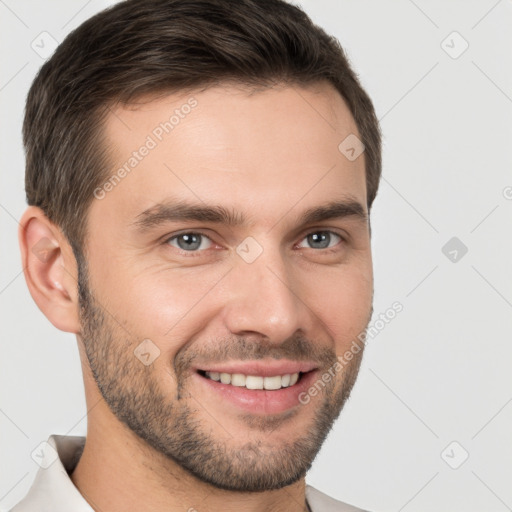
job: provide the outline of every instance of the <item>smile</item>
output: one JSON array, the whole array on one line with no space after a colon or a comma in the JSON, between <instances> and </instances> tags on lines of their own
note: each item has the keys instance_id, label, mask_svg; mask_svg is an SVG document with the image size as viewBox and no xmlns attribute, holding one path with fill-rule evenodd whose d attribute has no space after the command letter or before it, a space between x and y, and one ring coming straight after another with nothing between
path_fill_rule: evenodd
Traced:
<instances>
[{"instance_id":1,"label":"smile","mask_svg":"<svg viewBox=\"0 0 512 512\"><path fill-rule=\"evenodd\" d=\"M299 379L300 372L289 374L270 376L246 375L239 373L229 374L231 373L207 371L203 375L212 380L233 386L240 387L244 387L251 390L277 390L295 385Z\"/></svg>"}]
</instances>

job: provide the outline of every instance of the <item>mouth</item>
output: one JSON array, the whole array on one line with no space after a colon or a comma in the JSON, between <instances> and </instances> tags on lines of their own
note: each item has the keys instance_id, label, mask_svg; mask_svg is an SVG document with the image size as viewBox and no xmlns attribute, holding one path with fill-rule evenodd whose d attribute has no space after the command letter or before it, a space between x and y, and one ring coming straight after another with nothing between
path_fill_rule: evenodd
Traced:
<instances>
[{"instance_id":1,"label":"mouth","mask_svg":"<svg viewBox=\"0 0 512 512\"><path fill-rule=\"evenodd\" d=\"M199 385L205 391L207 401L212 404L218 401L221 408L234 405L236 409L247 411L253 414L278 414L302 405L300 398L318 378L319 370L315 364L297 363L264 364L260 362L244 364L225 365L214 368L202 369L196 368L194 374Z\"/></svg>"}]
</instances>

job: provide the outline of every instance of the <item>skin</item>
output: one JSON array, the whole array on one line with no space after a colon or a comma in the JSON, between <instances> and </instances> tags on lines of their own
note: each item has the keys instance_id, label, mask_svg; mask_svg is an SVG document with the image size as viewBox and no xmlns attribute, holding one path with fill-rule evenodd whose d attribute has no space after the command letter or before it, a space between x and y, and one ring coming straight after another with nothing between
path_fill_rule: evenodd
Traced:
<instances>
[{"instance_id":1,"label":"skin","mask_svg":"<svg viewBox=\"0 0 512 512\"><path fill-rule=\"evenodd\" d=\"M111 176L143 143L156 127L192 96L198 103L114 188L91 204L87 221L89 234L85 246L86 265L80 268L63 233L37 207L29 207L20 221L20 242L27 283L36 303L56 328L76 334L81 359L88 411L87 439L82 457L70 478L94 510L209 511L305 511L305 474L353 388L361 360L362 350L305 406L299 403L278 415L243 411L211 390L195 372L194 365L219 360L287 359L315 361L319 379L367 326L372 312L373 280L369 224L356 215L301 225L297 220L304 210L349 198L361 204L367 215L364 155L351 162L337 148L349 134L360 134L342 97L327 83L306 87L285 85L255 92L247 88L226 84L188 95L174 94L112 109L104 127L112 159ZM249 224L238 226L202 221L172 221L138 230L133 226L140 212L170 198L222 206L248 217ZM248 236L257 241L263 252L250 264L235 251ZM133 352L147 338L161 353L147 366ZM200 247L187 252L175 234L203 233ZM307 235L331 231L326 249Z\"/></svg>"}]
</instances>

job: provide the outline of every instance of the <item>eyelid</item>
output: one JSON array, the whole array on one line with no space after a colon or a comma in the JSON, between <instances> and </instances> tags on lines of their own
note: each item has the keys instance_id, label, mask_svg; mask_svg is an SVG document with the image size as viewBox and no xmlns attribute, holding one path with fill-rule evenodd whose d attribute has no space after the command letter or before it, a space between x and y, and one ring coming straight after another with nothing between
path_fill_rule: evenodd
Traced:
<instances>
[{"instance_id":1,"label":"eyelid","mask_svg":"<svg viewBox=\"0 0 512 512\"><path fill-rule=\"evenodd\" d=\"M328 226L324 226L318 225L320 226L311 226L302 231L300 235L299 242L300 242L306 237L311 234L316 233L325 233L325 232L334 234L340 237L344 243L348 243L350 240L350 235L346 231L341 229ZM328 248L324 250L329 250Z\"/></svg>"},{"instance_id":2,"label":"eyelid","mask_svg":"<svg viewBox=\"0 0 512 512\"><path fill-rule=\"evenodd\" d=\"M316 252L323 253L331 252L337 250L338 245L348 242L347 235L343 234L338 231L333 229L323 228L313 228L307 230L300 239L297 245L302 243L309 235L317 233L328 233L336 235L340 238L340 242L331 247L329 247L322 249L317 249L309 248L305 247L305 249L310 249Z\"/></svg>"},{"instance_id":3,"label":"eyelid","mask_svg":"<svg viewBox=\"0 0 512 512\"><path fill-rule=\"evenodd\" d=\"M179 237L186 234L199 235L208 239L211 243L215 245L216 243L212 238L212 237L200 230L194 230L188 229L190 230L184 230L174 233L169 236L166 235L163 239L163 244L169 244L170 241ZM208 249L204 249L196 251L187 251L180 249L176 247L172 247L182 253L193 255L194 254L198 254L203 253Z\"/></svg>"}]
</instances>

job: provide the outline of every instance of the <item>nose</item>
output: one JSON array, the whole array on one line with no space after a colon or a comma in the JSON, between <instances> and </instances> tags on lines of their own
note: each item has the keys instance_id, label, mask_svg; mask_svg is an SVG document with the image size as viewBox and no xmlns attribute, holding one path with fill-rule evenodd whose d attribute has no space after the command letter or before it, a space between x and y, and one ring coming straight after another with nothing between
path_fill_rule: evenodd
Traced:
<instances>
[{"instance_id":1,"label":"nose","mask_svg":"<svg viewBox=\"0 0 512 512\"><path fill-rule=\"evenodd\" d=\"M228 285L229 289L229 298L224 308L224 321L227 329L235 335L244 336L257 334L268 339L271 343L280 344L301 330L303 334L309 333L313 326L313 319L314 315L306 303L304 285L300 283L290 264L285 261L279 250L271 251L267 248L254 262L248 263L241 258L237 257L234 269L230 272Z\"/></svg>"}]
</instances>

